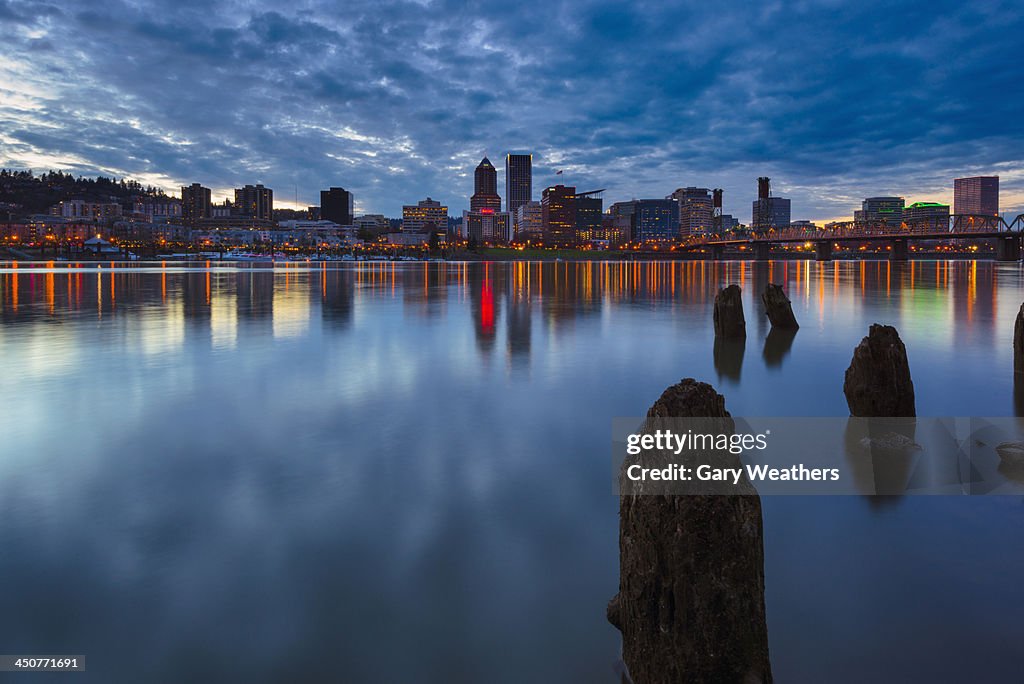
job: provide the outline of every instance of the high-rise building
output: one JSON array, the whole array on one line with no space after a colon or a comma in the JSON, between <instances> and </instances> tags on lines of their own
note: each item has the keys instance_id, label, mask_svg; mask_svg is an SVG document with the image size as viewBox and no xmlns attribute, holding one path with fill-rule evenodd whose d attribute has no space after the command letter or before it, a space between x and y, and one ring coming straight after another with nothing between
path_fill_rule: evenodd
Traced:
<instances>
[{"instance_id":1,"label":"high-rise building","mask_svg":"<svg viewBox=\"0 0 1024 684\"><path fill-rule=\"evenodd\" d=\"M260 184L254 185L247 185L234 191L235 200L233 206L238 215L243 217L268 220L272 220L273 214L273 191Z\"/></svg>"},{"instance_id":2,"label":"high-rise building","mask_svg":"<svg viewBox=\"0 0 1024 684\"><path fill-rule=\"evenodd\" d=\"M570 246L576 243L576 204L575 200L576 190L574 186L555 185L544 190L542 194L543 229L545 243L554 246Z\"/></svg>"},{"instance_id":3,"label":"high-rise building","mask_svg":"<svg viewBox=\"0 0 1024 684\"><path fill-rule=\"evenodd\" d=\"M332 187L328 190L321 190L320 195L320 218L344 226L352 225L354 217L353 208L353 194L340 187Z\"/></svg>"},{"instance_id":4,"label":"high-rise building","mask_svg":"<svg viewBox=\"0 0 1024 684\"><path fill-rule=\"evenodd\" d=\"M181 186L181 216L185 225L195 227L199 219L211 218L211 190L198 183L193 183L191 186Z\"/></svg>"},{"instance_id":5,"label":"high-rise building","mask_svg":"<svg viewBox=\"0 0 1024 684\"><path fill-rule=\"evenodd\" d=\"M861 210L854 211L854 220L856 224L871 225L879 225L883 223L889 226L899 226L903 219L905 201L904 197L886 196L880 197L870 197L863 200Z\"/></svg>"},{"instance_id":6,"label":"high-rise building","mask_svg":"<svg viewBox=\"0 0 1024 684\"><path fill-rule=\"evenodd\" d=\"M474 212L487 208L497 212L501 212L501 199L497 192L497 181L496 170L488 158L484 157L474 171L474 192L470 201L470 210Z\"/></svg>"},{"instance_id":7,"label":"high-rise building","mask_svg":"<svg viewBox=\"0 0 1024 684\"><path fill-rule=\"evenodd\" d=\"M966 214L971 215L996 216L999 214L999 176L979 176L977 177L959 178L954 180L954 213L958 215Z\"/></svg>"},{"instance_id":8,"label":"high-rise building","mask_svg":"<svg viewBox=\"0 0 1024 684\"><path fill-rule=\"evenodd\" d=\"M676 200L670 199L642 199L633 201L633 210L631 223L633 240L638 242L661 241L668 241L678 239L679 235L679 209Z\"/></svg>"},{"instance_id":9,"label":"high-rise building","mask_svg":"<svg viewBox=\"0 0 1024 684\"><path fill-rule=\"evenodd\" d=\"M421 201L416 205L407 205L403 206L402 232L420 232L424 233L439 232L448 233L448 207L429 197L425 200Z\"/></svg>"},{"instance_id":10,"label":"high-rise building","mask_svg":"<svg viewBox=\"0 0 1024 684\"><path fill-rule=\"evenodd\" d=\"M753 201L752 212L752 229L757 230L767 230L771 228L784 228L789 226L791 222L791 199L769 196Z\"/></svg>"},{"instance_id":11,"label":"high-rise building","mask_svg":"<svg viewBox=\"0 0 1024 684\"><path fill-rule=\"evenodd\" d=\"M587 242L605 239L602 222L603 216L603 200L601 194L603 190L579 193L574 196L575 208L575 237L578 242Z\"/></svg>"},{"instance_id":12,"label":"high-rise building","mask_svg":"<svg viewBox=\"0 0 1024 684\"><path fill-rule=\"evenodd\" d=\"M529 240L536 241L542 240L544 231L543 210L541 202L535 201L529 201L519 206L515 223L515 239L523 241Z\"/></svg>"},{"instance_id":13,"label":"high-rise building","mask_svg":"<svg viewBox=\"0 0 1024 684\"><path fill-rule=\"evenodd\" d=\"M692 234L706 234L712 232L713 220L713 205L711 191L706 188L687 187L677 189L667 199L677 200L679 212L679 237L685 237Z\"/></svg>"},{"instance_id":14,"label":"high-rise building","mask_svg":"<svg viewBox=\"0 0 1024 684\"><path fill-rule=\"evenodd\" d=\"M515 222L519 207L528 202L532 201L532 154L510 154L506 154L505 171L506 197L506 209Z\"/></svg>"}]
</instances>

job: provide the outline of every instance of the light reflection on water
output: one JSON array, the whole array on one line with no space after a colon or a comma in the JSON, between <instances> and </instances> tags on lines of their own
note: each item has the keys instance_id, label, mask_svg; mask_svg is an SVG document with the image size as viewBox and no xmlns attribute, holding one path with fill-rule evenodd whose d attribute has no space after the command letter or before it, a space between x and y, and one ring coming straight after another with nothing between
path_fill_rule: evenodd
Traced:
<instances>
[{"instance_id":1,"label":"light reflection on water","mask_svg":"<svg viewBox=\"0 0 1024 684\"><path fill-rule=\"evenodd\" d=\"M1024 294L1020 266L977 262L689 263L339 264L204 268L70 265L0 267L0 485L0 651L86 653L93 679L342 679L353 681L610 681L619 641L603 610L617 588L617 503L608 492L610 418L642 414L666 386L687 375L712 382L734 415L847 415L841 381L854 347L874 321L896 325L908 348L920 415L1013 415L1011 325ZM768 631L776 681L821 681L1002 679L1020 674L1024 508L1018 498L908 498L883 501L765 498ZM710 311L716 289L732 281L742 286L749 332L745 344L715 353ZM771 338L757 298L768 282L783 283L802 327L793 339Z\"/></svg>"}]
</instances>

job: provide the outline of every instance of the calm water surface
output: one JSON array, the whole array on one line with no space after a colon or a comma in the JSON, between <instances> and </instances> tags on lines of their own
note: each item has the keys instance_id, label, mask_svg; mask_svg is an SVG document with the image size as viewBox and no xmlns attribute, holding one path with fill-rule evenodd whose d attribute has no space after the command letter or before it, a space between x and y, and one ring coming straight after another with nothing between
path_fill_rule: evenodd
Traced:
<instances>
[{"instance_id":1,"label":"calm water surface","mask_svg":"<svg viewBox=\"0 0 1024 684\"><path fill-rule=\"evenodd\" d=\"M921 416L1014 416L1011 331L1024 291L1021 266L985 262L686 264L392 264L190 268L0 265L0 652L86 654L90 671L75 681L278 681L611 682L620 640L603 615L618 586L617 501L610 493L610 418L641 415L667 385L689 375L716 385L733 415L845 416L842 379L853 349L873 321L896 325L907 345ZM1024 681L1024 503L1019 497L817 498L764 498L768 627L776 682ZM749 326L745 349L714 352L710 310L716 289L732 281L742 285ZM756 296L768 281L784 283L802 327L793 341L771 339Z\"/></svg>"}]
</instances>

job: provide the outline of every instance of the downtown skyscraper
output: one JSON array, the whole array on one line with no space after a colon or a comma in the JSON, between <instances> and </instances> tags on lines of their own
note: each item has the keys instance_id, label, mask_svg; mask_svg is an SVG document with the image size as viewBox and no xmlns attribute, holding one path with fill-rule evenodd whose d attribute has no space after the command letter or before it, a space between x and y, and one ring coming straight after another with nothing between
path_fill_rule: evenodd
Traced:
<instances>
[{"instance_id":1,"label":"downtown skyscraper","mask_svg":"<svg viewBox=\"0 0 1024 684\"><path fill-rule=\"evenodd\" d=\"M321 191L320 196L320 217L325 220L331 221L343 226L352 225L354 216L353 207L353 194L340 187L331 187L330 189Z\"/></svg>"},{"instance_id":2,"label":"downtown skyscraper","mask_svg":"<svg viewBox=\"0 0 1024 684\"><path fill-rule=\"evenodd\" d=\"M954 179L954 214L997 216L999 212L999 176L979 176Z\"/></svg>"},{"instance_id":3,"label":"downtown skyscraper","mask_svg":"<svg viewBox=\"0 0 1024 684\"><path fill-rule=\"evenodd\" d=\"M518 208L532 200L532 154L516 154L510 153L506 155L505 170L506 196L506 209L513 219L518 216Z\"/></svg>"},{"instance_id":4,"label":"downtown skyscraper","mask_svg":"<svg viewBox=\"0 0 1024 684\"><path fill-rule=\"evenodd\" d=\"M492 212L501 212L501 199L497 192L497 182L496 169L486 156L485 156L475 170L474 175L474 193L470 200L470 210L474 212L485 210Z\"/></svg>"},{"instance_id":5,"label":"downtown skyscraper","mask_svg":"<svg viewBox=\"0 0 1024 684\"><path fill-rule=\"evenodd\" d=\"M574 245L576 241L576 190L575 186L554 185L543 190L541 204L542 208L544 240L548 245L561 247Z\"/></svg>"}]
</instances>

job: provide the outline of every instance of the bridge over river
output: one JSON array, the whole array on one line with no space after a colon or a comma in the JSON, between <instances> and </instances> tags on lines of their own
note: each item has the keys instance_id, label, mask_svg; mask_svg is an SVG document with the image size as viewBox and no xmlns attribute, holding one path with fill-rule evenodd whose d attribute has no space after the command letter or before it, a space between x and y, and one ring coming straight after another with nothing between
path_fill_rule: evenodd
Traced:
<instances>
[{"instance_id":1,"label":"bridge over river","mask_svg":"<svg viewBox=\"0 0 1024 684\"><path fill-rule=\"evenodd\" d=\"M908 246L910 242L934 240L968 242L995 241L997 261L1018 261L1022 257L1021 241L1024 230L1024 213L1007 223L1001 216L951 215L948 220L930 221L898 225L849 223L826 229L785 228L754 232L744 236L709 236L690 240L677 247L677 251L709 250L715 259L723 259L727 249L743 246L758 260L770 260L772 246L790 243L809 243L814 246L815 258L822 261L831 260L833 249L844 243L888 242L890 261L904 261L908 259Z\"/></svg>"}]
</instances>

